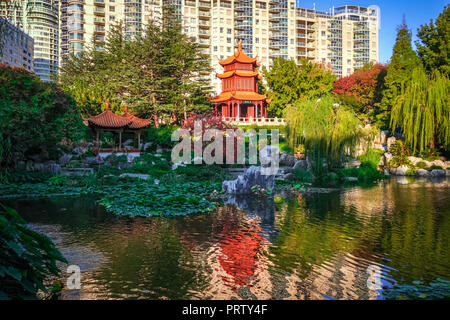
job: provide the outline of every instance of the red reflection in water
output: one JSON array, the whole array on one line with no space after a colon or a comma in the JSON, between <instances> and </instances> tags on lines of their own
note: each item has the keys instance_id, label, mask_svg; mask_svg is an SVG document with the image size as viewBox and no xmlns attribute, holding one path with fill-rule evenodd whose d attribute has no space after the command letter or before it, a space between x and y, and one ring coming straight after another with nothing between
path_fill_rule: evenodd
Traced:
<instances>
[{"instance_id":1,"label":"red reflection in water","mask_svg":"<svg viewBox=\"0 0 450 320\"><path fill-rule=\"evenodd\" d=\"M252 287L249 281L254 274L257 268L258 254L262 239L262 230L260 227L259 222L257 219L248 221L249 223L248 227L231 230L225 223L222 233L222 240L220 244L222 254L218 259L220 264L229 276L221 276L227 286L231 287L234 290L242 286Z\"/></svg>"}]
</instances>

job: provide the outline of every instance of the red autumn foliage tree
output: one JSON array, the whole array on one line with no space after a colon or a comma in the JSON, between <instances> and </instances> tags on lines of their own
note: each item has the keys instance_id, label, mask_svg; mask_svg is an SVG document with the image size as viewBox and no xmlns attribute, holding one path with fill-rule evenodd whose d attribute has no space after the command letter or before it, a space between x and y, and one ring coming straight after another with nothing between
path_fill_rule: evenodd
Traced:
<instances>
[{"instance_id":1,"label":"red autumn foliage tree","mask_svg":"<svg viewBox=\"0 0 450 320\"><path fill-rule=\"evenodd\" d=\"M350 105L361 118L372 118L376 112L376 109L381 101L382 97L382 91L384 84L384 79L387 73L387 68L382 64L369 64L356 71L351 75L337 80L334 85L334 92L341 100L345 104Z\"/></svg>"},{"instance_id":2,"label":"red autumn foliage tree","mask_svg":"<svg viewBox=\"0 0 450 320\"><path fill-rule=\"evenodd\" d=\"M186 129L193 135L194 133L195 121L201 121L202 125L202 132L201 130L202 140L206 130L211 129L216 129L224 133L224 143L223 147L224 163L227 152L225 141L225 134L227 130L236 130L236 128L224 122L221 116L217 113L213 112L206 114L197 114L193 112L188 115L181 128ZM236 162L237 140L235 137L234 142L234 146L233 151L235 160ZM205 147L211 143L211 141L203 141L202 146L202 152L205 148Z\"/></svg>"}]
</instances>

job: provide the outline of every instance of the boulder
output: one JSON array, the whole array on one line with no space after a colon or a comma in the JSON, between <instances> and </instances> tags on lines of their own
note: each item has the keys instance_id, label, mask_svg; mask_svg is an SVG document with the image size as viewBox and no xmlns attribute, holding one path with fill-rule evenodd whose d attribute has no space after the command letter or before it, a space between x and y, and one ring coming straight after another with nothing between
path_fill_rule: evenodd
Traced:
<instances>
[{"instance_id":1,"label":"boulder","mask_svg":"<svg viewBox=\"0 0 450 320\"><path fill-rule=\"evenodd\" d=\"M356 177L346 177L342 180L349 182L357 182L358 180L358 178Z\"/></svg>"},{"instance_id":2,"label":"boulder","mask_svg":"<svg viewBox=\"0 0 450 320\"><path fill-rule=\"evenodd\" d=\"M345 167L348 168L359 168L361 166L361 162L358 160L353 160L349 162L348 162Z\"/></svg>"},{"instance_id":3,"label":"boulder","mask_svg":"<svg viewBox=\"0 0 450 320\"><path fill-rule=\"evenodd\" d=\"M142 174L128 173L124 173L119 176L120 177L127 177L140 179L145 180L149 179L150 176L146 174Z\"/></svg>"},{"instance_id":4,"label":"boulder","mask_svg":"<svg viewBox=\"0 0 450 320\"><path fill-rule=\"evenodd\" d=\"M130 148L133 143L133 140L131 139L127 139L126 141L122 143L122 147L125 148L130 146Z\"/></svg>"},{"instance_id":5,"label":"boulder","mask_svg":"<svg viewBox=\"0 0 450 320\"><path fill-rule=\"evenodd\" d=\"M410 169L406 166L401 166L397 168L395 172L395 175L400 176L404 176L408 175L405 173Z\"/></svg>"},{"instance_id":6,"label":"boulder","mask_svg":"<svg viewBox=\"0 0 450 320\"><path fill-rule=\"evenodd\" d=\"M385 161L385 165L388 165L392 158L393 158L393 154L388 152L385 152L383 156L385 160L384 163Z\"/></svg>"},{"instance_id":7,"label":"boulder","mask_svg":"<svg viewBox=\"0 0 450 320\"><path fill-rule=\"evenodd\" d=\"M446 176L449 177L450 177L450 170L446 170Z\"/></svg>"},{"instance_id":8,"label":"boulder","mask_svg":"<svg viewBox=\"0 0 450 320\"><path fill-rule=\"evenodd\" d=\"M388 150L390 149L391 145L393 145L396 141L397 139L395 137L391 137L387 139L387 146Z\"/></svg>"},{"instance_id":9,"label":"boulder","mask_svg":"<svg viewBox=\"0 0 450 320\"><path fill-rule=\"evenodd\" d=\"M154 142L148 142L143 145L143 149L144 151L148 149L153 143Z\"/></svg>"},{"instance_id":10,"label":"boulder","mask_svg":"<svg viewBox=\"0 0 450 320\"><path fill-rule=\"evenodd\" d=\"M157 145L156 149L156 153L159 154L161 154L163 151L162 147L159 145Z\"/></svg>"},{"instance_id":11,"label":"boulder","mask_svg":"<svg viewBox=\"0 0 450 320\"><path fill-rule=\"evenodd\" d=\"M293 180L294 177L292 173L287 173L283 175L283 180Z\"/></svg>"},{"instance_id":12,"label":"boulder","mask_svg":"<svg viewBox=\"0 0 450 320\"><path fill-rule=\"evenodd\" d=\"M64 154L59 158L58 162L61 166L65 166L69 163L73 156L71 155L73 154Z\"/></svg>"},{"instance_id":13,"label":"boulder","mask_svg":"<svg viewBox=\"0 0 450 320\"><path fill-rule=\"evenodd\" d=\"M274 187L275 175L263 175L261 171L262 171L263 167L252 166L246 170L246 171L243 175L239 175L237 179L229 181L224 181L222 185L222 189L228 194L248 194L252 193L251 188L256 185L266 190L273 190Z\"/></svg>"},{"instance_id":14,"label":"boulder","mask_svg":"<svg viewBox=\"0 0 450 320\"><path fill-rule=\"evenodd\" d=\"M93 165L102 164L104 162L102 158L100 157L87 157L86 156L85 163L89 165Z\"/></svg>"},{"instance_id":15,"label":"boulder","mask_svg":"<svg viewBox=\"0 0 450 320\"><path fill-rule=\"evenodd\" d=\"M287 153L282 153L280 156L280 166L285 166L292 167L295 165L296 161L296 159L294 155L286 154Z\"/></svg>"},{"instance_id":16,"label":"boulder","mask_svg":"<svg viewBox=\"0 0 450 320\"><path fill-rule=\"evenodd\" d=\"M382 130L384 131L380 131L380 136L379 134L380 140L380 144L387 144L387 139L388 131L386 130Z\"/></svg>"},{"instance_id":17,"label":"boulder","mask_svg":"<svg viewBox=\"0 0 450 320\"><path fill-rule=\"evenodd\" d=\"M61 170L61 166L55 162L54 161L51 161L44 163L42 167L41 171L47 172L57 175L55 174L60 174Z\"/></svg>"},{"instance_id":18,"label":"boulder","mask_svg":"<svg viewBox=\"0 0 450 320\"><path fill-rule=\"evenodd\" d=\"M446 175L446 171L444 170L432 170L430 174L432 178L433 177L445 177Z\"/></svg>"},{"instance_id":19,"label":"boulder","mask_svg":"<svg viewBox=\"0 0 450 320\"><path fill-rule=\"evenodd\" d=\"M414 166L418 163L424 160L421 158L410 156L408 158Z\"/></svg>"},{"instance_id":20,"label":"boulder","mask_svg":"<svg viewBox=\"0 0 450 320\"><path fill-rule=\"evenodd\" d=\"M439 166L445 170L447 168L446 166L446 162L441 160L433 160L435 161L431 162L431 165L438 166Z\"/></svg>"},{"instance_id":21,"label":"boulder","mask_svg":"<svg viewBox=\"0 0 450 320\"><path fill-rule=\"evenodd\" d=\"M424 169L417 169L415 172L416 176L421 177L426 177L430 176L430 172Z\"/></svg>"}]
</instances>

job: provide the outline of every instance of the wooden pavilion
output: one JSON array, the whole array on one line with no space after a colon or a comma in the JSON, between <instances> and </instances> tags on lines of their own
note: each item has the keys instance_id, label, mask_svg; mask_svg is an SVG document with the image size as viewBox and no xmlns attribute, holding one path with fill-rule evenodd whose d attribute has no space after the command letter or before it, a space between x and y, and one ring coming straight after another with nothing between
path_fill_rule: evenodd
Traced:
<instances>
[{"instance_id":1,"label":"wooden pavilion","mask_svg":"<svg viewBox=\"0 0 450 320\"><path fill-rule=\"evenodd\" d=\"M123 115L119 116L111 111L108 103L107 102L105 111L95 116L91 116L84 120L84 124L92 129L96 136L95 148L97 153L102 152L131 153L129 152L140 152L140 139L142 131L143 131L149 127L151 120L149 119L142 119L133 115L128 112L128 107L125 107L125 111ZM133 133L137 137L138 147L136 148L122 148L122 133ZM109 149L100 149L100 143L99 139L102 132L112 132L114 135L113 146ZM118 147L116 147L116 138L118 135Z\"/></svg>"}]
</instances>

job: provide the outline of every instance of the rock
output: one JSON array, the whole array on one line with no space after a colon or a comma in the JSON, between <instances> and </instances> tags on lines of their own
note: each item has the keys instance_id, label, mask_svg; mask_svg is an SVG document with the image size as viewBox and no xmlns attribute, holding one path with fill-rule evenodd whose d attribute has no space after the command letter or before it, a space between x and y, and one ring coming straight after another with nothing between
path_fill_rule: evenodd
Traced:
<instances>
[{"instance_id":1,"label":"rock","mask_svg":"<svg viewBox=\"0 0 450 320\"><path fill-rule=\"evenodd\" d=\"M395 137L391 137L387 139L387 146L388 150L390 149L391 145L393 145L396 141L397 139Z\"/></svg>"},{"instance_id":2,"label":"rock","mask_svg":"<svg viewBox=\"0 0 450 320\"><path fill-rule=\"evenodd\" d=\"M390 173L388 169L384 169L384 172L383 172L385 176L390 176Z\"/></svg>"},{"instance_id":3,"label":"rock","mask_svg":"<svg viewBox=\"0 0 450 320\"><path fill-rule=\"evenodd\" d=\"M280 166L285 166L292 167L295 165L296 161L296 159L294 155L290 155L285 153L282 153L280 156Z\"/></svg>"},{"instance_id":4,"label":"rock","mask_svg":"<svg viewBox=\"0 0 450 320\"><path fill-rule=\"evenodd\" d=\"M397 168L390 168L389 171L390 175L396 175Z\"/></svg>"},{"instance_id":5,"label":"rock","mask_svg":"<svg viewBox=\"0 0 450 320\"><path fill-rule=\"evenodd\" d=\"M154 184L159 185L160 181L161 180L155 179L154 180Z\"/></svg>"},{"instance_id":6,"label":"rock","mask_svg":"<svg viewBox=\"0 0 450 320\"><path fill-rule=\"evenodd\" d=\"M60 174L61 170L61 166L53 161L48 162L44 163L40 171L49 172L56 175L56 174Z\"/></svg>"},{"instance_id":7,"label":"rock","mask_svg":"<svg viewBox=\"0 0 450 320\"><path fill-rule=\"evenodd\" d=\"M385 165L388 165L392 158L393 158L393 154L388 152L386 153L384 153Z\"/></svg>"},{"instance_id":8,"label":"rock","mask_svg":"<svg viewBox=\"0 0 450 320\"><path fill-rule=\"evenodd\" d=\"M149 179L150 176L146 174L140 174L128 173L124 173L119 176L120 177L125 177L136 178L140 179L145 180Z\"/></svg>"},{"instance_id":9,"label":"rock","mask_svg":"<svg viewBox=\"0 0 450 320\"><path fill-rule=\"evenodd\" d=\"M406 174L409 169L407 166L401 166L396 169L395 175L400 176L405 176L408 174Z\"/></svg>"},{"instance_id":10,"label":"rock","mask_svg":"<svg viewBox=\"0 0 450 320\"><path fill-rule=\"evenodd\" d=\"M444 161L440 160L435 160L430 164L436 166L440 166L441 168L446 169L447 167L446 168L446 163Z\"/></svg>"},{"instance_id":11,"label":"rock","mask_svg":"<svg viewBox=\"0 0 450 320\"><path fill-rule=\"evenodd\" d=\"M292 173L288 173L283 175L283 180L293 180L294 177Z\"/></svg>"},{"instance_id":12,"label":"rock","mask_svg":"<svg viewBox=\"0 0 450 320\"><path fill-rule=\"evenodd\" d=\"M384 145L382 144L375 144L374 147L376 149L383 150L381 151L386 151Z\"/></svg>"},{"instance_id":13,"label":"rock","mask_svg":"<svg viewBox=\"0 0 450 320\"><path fill-rule=\"evenodd\" d=\"M423 161L423 159L417 157L409 156L408 158L414 166L419 162Z\"/></svg>"},{"instance_id":14,"label":"rock","mask_svg":"<svg viewBox=\"0 0 450 320\"><path fill-rule=\"evenodd\" d=\"M163 151L162 147L159 145L157 145L156 152L157 154L161 154Z\"/></svg>"},{"instance_id":15,"label":"rock","mask_svg":"<svg viewBox=\"0 0 450 320\"><path fill-rule=\"evenodd\" d=\"M93 165L102 164L104 162L102 158L100 157L86 157L85 162L87 164L91 165L95 164Z\"/></svg>"},{"instance_id":16,"label":"rock","mask_svg":"<svg viewBox=\"0 0 450 320\"><path fill-rule=\"evenodd\" d=\"M127 139L126 141L122 143L122 147L125 148L130 146L131 147L130 145L132 145L134 141L131 139Z\"/></svg>"},{"instance_id":17,"label":"rock","mask_svg":"<svg viewBox=\"0 0 450 320\"><path fill-rule=\"evenodd\" d=\"M356 177L346 177L342 180L349 182L357 182L358 180L358 178Z\"/></svg>"},{"instance_id":18,"label":"rock","mask_svg":"<svg viewBox=\"0 0 450 320\"><path fill-rule=\"evenodd\" d=\"M446 175L446 171L444 170L432 170L430 174L432 178L433 177L445 177Z\"/></svg>"},{"instance_id":19,"label":"rock","mask_svg":"<svg viewBox=\"0 0 450 320\"><path fill-rule=\"evenodd\" d=\"M222 185L222 189L229 194L248 194L252 193L251 188L257 185L266 190L273 190L274 187L275 175L263 175L261 171L265 168L262 167L252 166L246 170L246 171L243 175L239 175L237 179L229 181L224 181Z\"/></svg>"},{"instance_id":20,"label":"rock","mask_svg":"<svg viewBox=\"0 0 450 320\"><path fill-rule=\"evenodd\" d=\"M153 143L154 142L148 142L143 145L143 149L144 151L148 149Z\"/></svg>"},{"instance_id":21,"label":"rock","mask_svg":"<svg viewBox=\"0 0 450 320\"><path fill-rule=\"evenodd\" d=\"M65 166L69 163L73 156L71 155L73 154L64 154L59 158L58 162L61 166Z\"/></svg>"},{"instance_id":22,"label":"rock","mask_svg":"<svg viewBox=\"0 0 450 320\"><path fill-rule=\"evenodd\" d=\"M179 167L184 167L187 165L184 163L174 163L172 166L171 170L175 170Z\"/></svg>"},{"instance_id":23,"label":"rock","mask_svg":"<svg viewBox=\"0 0 450 320\"><path fill-rule=\"evenodd\" d=\"M450 177L450 170L446 170L446 176L449 177Z\"/></svg>"},{"instance_id":24,"label":"rock","mask_svg":"<svg viewBox=\"0 0 450 320\"><path fill-rule=\"evenodd\" d=\"M416 176L422 177L426 177L430 176L430 172L424 169L417 169L415 172Z\"/></svg>"},{"instance_id":25,"label":"rock","mask_svg":"<svg viewBox=\"0 0 450 320\"><path fill-rule=\"evenodd\" d=\"M354 160L350 162L349 161L346 165L346 168L359 168L361 166L361 162L358 160Z\"/></svg>"},{"instance_id":26,"label":"rock","mask_svg":"<svg viewBox=\"0 0 450 320\"><path fill-rule=\"evenodd\" d=\"M388 131L386 130L382 130L384 131L380 131L380 144L385 144L387 143L387 139Z\"/></svg>"}]
</instances>

